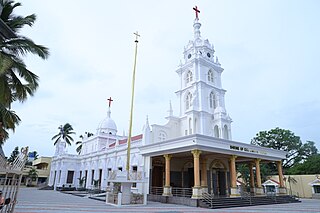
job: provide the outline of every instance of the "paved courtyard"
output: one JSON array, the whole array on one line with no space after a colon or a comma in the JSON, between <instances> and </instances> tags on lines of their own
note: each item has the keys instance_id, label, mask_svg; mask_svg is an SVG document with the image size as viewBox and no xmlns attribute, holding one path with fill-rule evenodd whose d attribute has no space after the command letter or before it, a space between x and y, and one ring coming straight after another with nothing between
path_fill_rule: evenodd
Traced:
<instances>
[{"instance_id":1,"label":"paved courtyard","mask_svg":"<svg viewBox=\"0 0 320 213\"><path fill-rule=\"evenodd\" d=\"M95 213L104 212L113 212L117 213L124 212L151 212L149 213L158 212L166 213L199 212L221 212L219 213L230 212L280 212L282 213L287 212L293 213L308 212L320 212L320 200L303 199L301 203L285 204L269 205L248 207L220 209L214 210L199 208L170 204L163 204L155 202L150 202L145 206L123 207L116 207L107 205L103 202L62 193L54 191L37 190L36 188L21 188L19 192L18 201L14 212L21 213L60 212L72 213L79 212L91 212Z\"/></svg>"}]
</instances>

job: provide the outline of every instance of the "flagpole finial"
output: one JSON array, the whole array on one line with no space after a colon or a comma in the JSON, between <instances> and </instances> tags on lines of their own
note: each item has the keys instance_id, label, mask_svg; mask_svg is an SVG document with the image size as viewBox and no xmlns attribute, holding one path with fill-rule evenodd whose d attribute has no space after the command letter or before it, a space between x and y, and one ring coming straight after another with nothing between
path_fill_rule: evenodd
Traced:
<instances>
[{"instance_id":1,"label":"flagpole finial","mask_svg":"<svg viewBox=\"0 0 320 213\"><path fill-rule=\"evenodd\" d=\"M137 31L133 34L136 36L135 41L137 44L138 42L138 37L140 37L140 34L139 36L138 31Z\"/></svg>"}]
</instances>

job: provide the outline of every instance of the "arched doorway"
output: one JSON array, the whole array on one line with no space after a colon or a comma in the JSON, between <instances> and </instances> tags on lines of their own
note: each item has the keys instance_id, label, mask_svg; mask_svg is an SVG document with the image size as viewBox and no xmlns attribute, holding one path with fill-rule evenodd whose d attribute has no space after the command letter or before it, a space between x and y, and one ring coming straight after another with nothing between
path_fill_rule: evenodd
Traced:
<instances>
[{"instance_id":1,"label":"arched doorway","mask_svg":"<svg viewBox=\"0 0 320 213\"><path fill-rule=\"evenodd\" d=\"M210 166L210 190L211 194L217 195L219 196L223 196L227 195L227 169L223 162L222 162L219 160L213 160Z\"/></svg>"}]
</instances>

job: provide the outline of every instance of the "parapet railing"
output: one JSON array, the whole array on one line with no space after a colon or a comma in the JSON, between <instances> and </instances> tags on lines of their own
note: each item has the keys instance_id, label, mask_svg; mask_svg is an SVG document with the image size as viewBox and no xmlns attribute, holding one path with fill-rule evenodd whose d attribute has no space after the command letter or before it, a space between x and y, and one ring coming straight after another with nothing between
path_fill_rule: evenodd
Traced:
<instances>
[{"instance_id":1,"label":"parapet railing","mask_svg":"<svg viewBox=\"0 0 320 213\"><path fill-rule=\"evenodd\" d=\"M191 197L192 195L192 188L184 188L176 187L172 187L172 194L173 196L182 197Z\"/></svg>"}]
</instances>

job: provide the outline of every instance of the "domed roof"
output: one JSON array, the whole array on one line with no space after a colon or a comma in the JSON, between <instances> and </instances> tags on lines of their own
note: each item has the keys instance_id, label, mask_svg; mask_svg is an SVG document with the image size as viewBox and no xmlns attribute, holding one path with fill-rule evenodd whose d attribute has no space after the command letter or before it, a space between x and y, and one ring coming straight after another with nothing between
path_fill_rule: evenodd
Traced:
<instances>
[{"instance_id":1,"label":"domed roof","mask_svg":"<svg viewBox=\"0 0 320 213\"><path fill-rule=\"evenodd\" d=\"M111 112L109 107L107 114L107 117L101 121L98 127L98 132L106 133L111 134L116 134L117 132L117 127L115 122L110 116Z\"/></svg>"}]
</instances>

